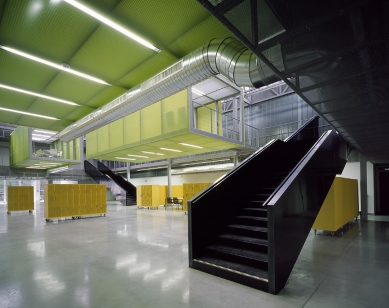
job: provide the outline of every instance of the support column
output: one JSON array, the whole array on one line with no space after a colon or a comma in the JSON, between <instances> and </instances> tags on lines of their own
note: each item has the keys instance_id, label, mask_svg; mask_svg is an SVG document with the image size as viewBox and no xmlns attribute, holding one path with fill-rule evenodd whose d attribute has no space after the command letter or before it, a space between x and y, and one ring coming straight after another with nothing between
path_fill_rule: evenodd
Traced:
<instances>
[{"instance_id":1,"label":"support column","mask_svg":"<svg viewBox=\"0 0 389 308\"><path fill-rule=\"evenodd\" d=\"M171 164L172 160L170 159L168 159L168 167L167 171L168 187L168 197L172 197L172 193L171 176L171 168L172 162Z\"/></svg>"},{"instance_id":2,"label":"support column","mask_svg":"<svg viewBox=\"0 0 389 308\"><path fill-rule=\"evenodd\" d=\"M130 162L127 162L127 181L130 182Z\"/></svg>"},{"instance_id":3,"label":"support column","mask_svg":"<svg viewBox=\"0 0 389 308\"><path fill-rule=\"evenodd\" d=\"M232 108L233 126L233 131L232 136L228 136L229 138L233 138L234 139L238 137L238 133L237 135L238 129L238 125L237 121L238 117L237 100L235 97L234 97L232 101Z\"/></svg>"},{"instance_id":4,"label":"support column","mask_svg":"<svg viewBox=\"0 0 389 308\"><path fill-rule=\"evenodd\" d=\"M238 158L238 152L235 152L234 156L233 157L233 162L235 168L239 163Z\"/></svg>"},{"instance_id":5,"label":"support column","mask_svg":"<svg viewBox=\"0 0 389 308\"><path fill-rule=\"evenodd\" d=\"M360 217L361 221L367 221L367 166L365 157L361 154L359 154L360 164L360 188L361 208L361 213Z\"/></svg>"},{"instance_id":6,"label":"support column","mask_svg":"<svg viewBox=\"0 0 389 308\"><path fill-rule=\"evenodd\" d=\"M245 143L245 126L244 109L244 90L245 89L241 88L240 97L240 141L244 143Z\"/></svg>"}]
</instances>

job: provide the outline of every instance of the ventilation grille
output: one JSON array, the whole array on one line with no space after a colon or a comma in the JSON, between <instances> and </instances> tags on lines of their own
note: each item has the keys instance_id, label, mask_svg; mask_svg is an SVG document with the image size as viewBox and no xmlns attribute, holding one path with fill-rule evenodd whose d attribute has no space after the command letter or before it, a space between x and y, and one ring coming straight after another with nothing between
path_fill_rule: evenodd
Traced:
<instances>
[{"instance_id":1,"label":"ventilation grille","mask_svg":"<svg viewBox=\"0 0 389 308\"><path fill-rule=\"evenodd\" d=\"M183 68L183 60L179 60L181 61L177 62L168 68L153 77L145 82L141 84L140 90L143 91L150 88L155 85L174 74L182 70Z\"/></svg>"}]
</instances>

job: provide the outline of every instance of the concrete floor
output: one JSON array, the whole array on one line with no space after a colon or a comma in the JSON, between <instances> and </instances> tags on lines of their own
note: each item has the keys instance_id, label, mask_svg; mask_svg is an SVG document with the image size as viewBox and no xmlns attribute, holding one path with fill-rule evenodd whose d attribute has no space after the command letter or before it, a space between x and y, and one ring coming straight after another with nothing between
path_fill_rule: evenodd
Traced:
<instances>
[{"instance_id":1,"label":"concrete floor","mask_svg":"<svg viewBox=\"0 0 389 308\"><path fill-rule=\"evenodd\" d=\"M188 268L187 216L175 209L144 210L113 204L108 205L108 216L46 223L43 217L43 203L37 205L33 215L27 212L7 214L5 205L0 203L0 307L160 307L200 307L209 308L224 307L316 307L388 307L389 297L389 222L375 221L351 223L351 228L335 236L319 231L317 237L311 232L285 288L275 296Z\"/></svg>"}]
</instances>

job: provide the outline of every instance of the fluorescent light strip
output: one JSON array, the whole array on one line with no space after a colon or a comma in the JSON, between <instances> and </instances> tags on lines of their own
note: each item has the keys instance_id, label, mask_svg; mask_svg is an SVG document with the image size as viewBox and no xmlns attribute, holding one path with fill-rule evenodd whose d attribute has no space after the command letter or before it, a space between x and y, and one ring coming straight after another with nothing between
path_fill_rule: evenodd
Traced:
<instances>
[{"instance_id":1,"label":"fluorescent light strip","mask_svg":"<svg viewBox=\"0 0 389 308\"><path fill-rule=\"evenodd\" d=\"M36 167L30 166L32 167L27 167L25 168L34 169L45 169L47 168Z\"/></svg>"},{"instance_id":2,"label":"fluorescent light strip","mask_svg":"<svg viewBox=\"0 0 389 308\"><path fill-rule=\"evenodd\" d=\"M165 154L154 152L152 152L142 151L142 153L150 154L159 155L165 155Z\"/></svg>"},{"instance_id":3,"label":"fluorescent light strip","mask_svg":"<svg viewBox=\"0 0 389 308\"><path fill-rule=\"evenodd\" d=\"M179 143L179 144L190 147L198 148L202 148L204 147L189 144L185 143Z\"/></svg>"},{"instance_id":4,"label":"fluorescent light strip","mask_svg":"<svg viewBox=\"0 0 389 308\"><path fill-rule=\"evenodd\" d=\"M59 163L55 163L43 162L38 162L41 164L54 165L59 165Z\"/></svg>"},{"instance_id":5,"label":"fluorescent light strip","mask_svg":"<svg viewBox=\"0 0 389 308\"><path fill-rule=\"evenodd\" d=\"M229 159L225 159L221 160L217 160L209 161L196 162L184 164L180 164L183 166L189 165L202 164L210 164L214 162L227 161L231 160Z\"/></svg>"},{"instance_id":6,"label":"fluorescent light strip","mask_svg":"<svg viewBox=\"0 0 389 308\"><path fill-rule=\"evenodd\" d=\"M52 138L50 137L52 136L44 135L36 134L32 133L32 136L45 137L46 137L46 139Z\"/></svg>"},{"instance_id":7,"label":"fluorescent light strip","mask_svg":"<svg viewBox=\"0 0 389 308\"><path fill-rule=\"evenodd\" d=\"M44 118L52 120L60 120L58 119L53 117L45 116L33 113L25 112L11 109L0 107L0 110L8 111L10 112L22 114L27 115L38 117Z\"/></svg>"},{"instance_id":8,"label":"fluorescent light strip","mask_svg":"<svg viewBox=\"0 0 389 308\"><path fill-rule=\"evenodd\" d=\"M37 93L24 90L17 88L12 87L4 85L5 84L0 84L0 88L2 88L18 92L26 94L43 98L54 101L71 105L81 106L73 102L60 99L49 96L44 95Z\"/></svg>"},{"instance_id":9,"label":"fluorescent light strip","mask_svg":"<svg viewBox=\"0 0 389 308\"><path fill-rule=\"evenodd\" d=\"M154 167L150 168L145 168L139 169L135 169L135 171L141 171L150 170L163 169L167 169L167 167Z\"/></svg>"},{"instance_id":10,"label":"fluorescent light strip","mask_svg":"<svg viewBox=\"0 0 389 308\"><path fill-rule=\"evenodd\" d=\"M118 157L114 157L117 159L131 160L135 160L137 159L128 158Z\"/></svg>"},{"instance_id":11,"label":"fluorescent light strip","mask_svg":"<svg viewBox=\"0 0 389 308\"><path fill-rule=\"evenodd\" d=\"M91 16L97 19L105 24L130 38L136 41L146 47L155 51L159 53L161 50L151 44L150 43L131 32L101 15L76 1L72 0L64 0L64 1Z\"/></svg>"},{"instance_id":12,"label":"fluorescent light strip","mask_svg":"<svg viewBox=\"0 0 389 308\"><path fill-rule=\"evenodd\" d=\"M205 96L205 94L197 90L192 87L192 91L197 94L201 96Z\"/></svg>"},{"instance_id":13,"label":"fluorescent light strip","mask_svg":"<svg viewBox=\"0 0 389 308\"><path fill-rule=\"evenodd\" d=\"M159 149L164 150L176 152L182 152L182 151L174 149L165 148L161 148Z\"/></svg>"},{"instance_id":14,"label":"fluorescent light strip","mask_svg":"<svg viewBox=\"0 0 389 308\"><path fill-rule=\"evenodd\" d=\"M128 154L127 156L135 157L144 158L150 158L148 156L144 156L134 155Z\"/></svg>"},{"instance_id":15,"label":"fluorescent light strip","mask_svg":"<svg viewBox=\"0 0 389 308\"><path fill-rule=\"evenodd\" d=\"M33 56L28 54L9 47L1 46L0 44L0 48L10 52L29 59L38 62L58 69L90 80L98 83L106 85L111 85L100 79L91 76L77 71L69 68L66 68L62 66L46 60Z\"/></svg>"},{"instance_id":16,"label":"fluorescent light strip","mask_svg":"<svg viewBox=\"0 0 389 308\"><path fill-rule=\"evenodd\" d=\"M45 131L41 130L38 130L34 129L33 132L38 132L47 134L52 135L54 135L58 133Z\"/></svg>"}]
</instances>

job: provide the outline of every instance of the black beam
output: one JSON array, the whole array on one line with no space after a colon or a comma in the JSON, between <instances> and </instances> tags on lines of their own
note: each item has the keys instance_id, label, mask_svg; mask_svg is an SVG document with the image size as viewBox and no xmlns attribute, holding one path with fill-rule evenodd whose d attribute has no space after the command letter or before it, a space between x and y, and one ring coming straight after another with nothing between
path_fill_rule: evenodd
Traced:
<instances>
[{"instance_id":1,"label":"black beam","mask_svg":"<svg viewBox=\"0 0 389 308\"><path fill-rule=\"evenodd\" d=\"M254 45L258 44L258 18L257 0L251 0L251 24L252 42Z\"/></svg>"},{"instance_id":2,"label":"black beam","mask_svg":"<svg viewBox=\"0 0 389 308\"><path fill-rule=\"evenodd\" d=\"M349 6L338 10L330 14L323 16L320 18L316 18L313 22L307 23L303 25L284 32L262 43L258 47L258 51L263 51L278 44L282 41L292 38L298 34L299 36L303 33L308 32L313 28L326 22L330 21L336 17L352 10L370 2L367 0L362 0L357 2L356 2Z\"/></svg>"}]
</instances>

